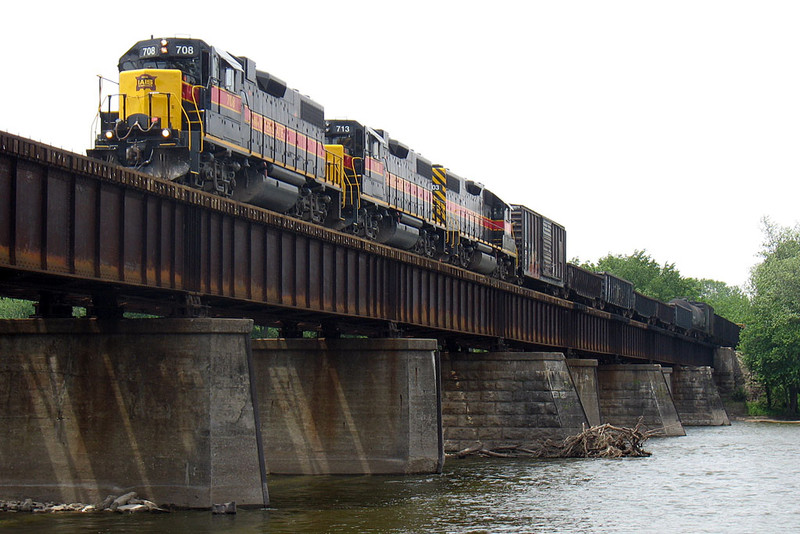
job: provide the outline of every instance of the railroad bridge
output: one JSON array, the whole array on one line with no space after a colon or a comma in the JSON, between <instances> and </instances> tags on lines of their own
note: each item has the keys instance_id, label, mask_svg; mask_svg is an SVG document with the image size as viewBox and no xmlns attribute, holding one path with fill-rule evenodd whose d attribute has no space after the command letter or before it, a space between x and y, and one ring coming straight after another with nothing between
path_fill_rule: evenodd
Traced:
<instances>
[{"instance_id":1,"label":"railroad bridge","mask_svg":"<svg viewBox=\"0 0 800 534\"><path fill-rule=\"evenodd\" d=\"M0 132L0 294L38 301L37 319L0 323L0 416L12 429L0 442L0 457L30 445L49 452L48 461L4 466L0 495L21 487L33 488L52 499L55 481L63 501L112 492L109 486L132 487L179 505L204 507L225 500L266 504L266 473L341 473L440 472L444 451L473 445L500 446L559 436L602 421L633 425L639 417L668 434L683 434L682 424L727 422L712 380L711 366L730 368L731 351L673 332L497 280L362 239ZM109 459L90 458L110 442L113 450L135 450L131 467L120 474ZM282 327L285 339L249 341L252 323ZM144 311L169 319L122 320L121 310ZM92 318L70 319L73 304L88 307ZM317 339L291 339L304 330L318 331ZM121 427L109 432L109 420L119 421Z\"/></svg>"}]
</instances>

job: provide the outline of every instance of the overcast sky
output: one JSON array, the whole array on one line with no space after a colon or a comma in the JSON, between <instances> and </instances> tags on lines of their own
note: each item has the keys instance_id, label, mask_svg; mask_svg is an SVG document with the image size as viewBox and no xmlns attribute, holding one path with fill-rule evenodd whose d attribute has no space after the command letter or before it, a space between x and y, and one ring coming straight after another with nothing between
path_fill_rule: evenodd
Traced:
<instances>
[{"instance_id":1,"label":"overcast sky","mask_svg":"<svg viewBox=\"0 0 800 534\"><path fill-rule=\"evenodd\" d=\"M154 36L190 36L256 62L258 68L272 73L325 106L327 118L349 118L383 129L424 156L486 186L508 202L524 204L567 227L567 257L588 260L645 249L658 263L673 262L683 275L744 285L762 243L761 217L787 226L800 221L800 157L800 1L668 1L438 2L434 0L339 2L211 2L195 1L140 4L101 2L17 2L4 6L1 38L0 129L82 153L90 146L97 103L97 74L116 79L118 58L137 41Z\"/></svg>"}]
</instances>

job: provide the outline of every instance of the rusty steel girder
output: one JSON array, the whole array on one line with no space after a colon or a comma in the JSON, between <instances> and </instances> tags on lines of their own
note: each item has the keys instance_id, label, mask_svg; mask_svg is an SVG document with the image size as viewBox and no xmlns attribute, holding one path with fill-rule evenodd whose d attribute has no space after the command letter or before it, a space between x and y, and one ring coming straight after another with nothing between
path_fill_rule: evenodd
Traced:
<instances>
[{"instance_id":1,"label":"rusty steel girder","mask_svg":"<svg viewBox=\"0 0 800 534\"><path fill-rule=\"evenodd\" d=\"M538 347L589 354L610 355L685 365L711 365L713 346L677 334L500 281L373 242L104 163L12 135L0 132L0 292L10 295L34 295L37 289L73 294L90 294L110 287L120 296L154 302L183 294L198 298L219 313L251 314L320 322L340 320L355 328L362 323L389 324L418 336L502 343L523 348Z\"/></svg>"}]
</instances>

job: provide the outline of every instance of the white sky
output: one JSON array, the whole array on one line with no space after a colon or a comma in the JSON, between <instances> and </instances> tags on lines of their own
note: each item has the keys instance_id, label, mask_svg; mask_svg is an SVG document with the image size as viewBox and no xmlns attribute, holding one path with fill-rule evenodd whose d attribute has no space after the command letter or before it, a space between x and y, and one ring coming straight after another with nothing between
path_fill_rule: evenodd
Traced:
<instances>
[{"instance_id":1,"label":"white sky","mask_svg":"<svg viewBox=\"0 0 800 534\"><path fill-rule=\"evenodd\" d=\"M507 1L483 2L405 1L193 2L16 2L4 7L0 46L0 129L82 153L91 143L91 126L97 103L97 73L115 80L117 59L137 41L153 36L190 36L256 61L258 68L272 73L325 106L327 118L350 118L384 130L428 158L486 186L508 202L524 204L567 227L568 257L594 261L608 253L625 254L644 248L658 263L673 262L683 275L743 285L762 242L760 220L764 215L783 225L797 224L800 165L800 1Z\"/></svg>"}]
</instances>

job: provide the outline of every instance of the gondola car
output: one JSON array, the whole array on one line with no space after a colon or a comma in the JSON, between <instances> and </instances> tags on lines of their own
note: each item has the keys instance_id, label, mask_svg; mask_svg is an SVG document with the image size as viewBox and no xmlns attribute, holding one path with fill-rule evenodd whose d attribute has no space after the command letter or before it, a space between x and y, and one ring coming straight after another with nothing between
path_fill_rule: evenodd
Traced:
<instances>
[{"instance_id":1,"label":"gondola car","mask_svg":"<svg viewBox=\"0 0 800 534\"><path fill-rule=\"evenodd\" d=\"M567 265L567 278L568 298L581 302L587 305L599 308L603 308L603 277L595 272L582 268L569 262Z\"/></svg>"},{"instance_id":2,"label":"gondola car","mask_svg":"<svg viewBox=\"0 0 800 534\"><path fill-rule=\"evenodd\" d=\"M644 295L635 290L634 295L634 313L637 318L646 322L657 325L664 326L671 324L674 320L674 311L669 305L658 300Z\"/></svg>"},{"instance_id":3,"label":"gondola car","mask_svg":"<svg viewBox=\"0 0 800 534\"><path fill-rule=\"evenodd\" d=\"M619 313L628 316L632 316L634 305L634 289L632 283L624 279L607 272L600 273L603 279L602 290L602 299L605 309Z\"/></svg>"},{"instance_id":4,"label":"gondola car","mask_svg":"<svg viewBox=\"0 0 800 534\"><path fill-rule=\"evenodd\" d=\"M740 327L736 324L721 316L714 314L713 317L714 324L713 331L714 333L712 337L713 341L721 346L728 347L737 347L739 340Z\"/></svg>"}]
</instances>

